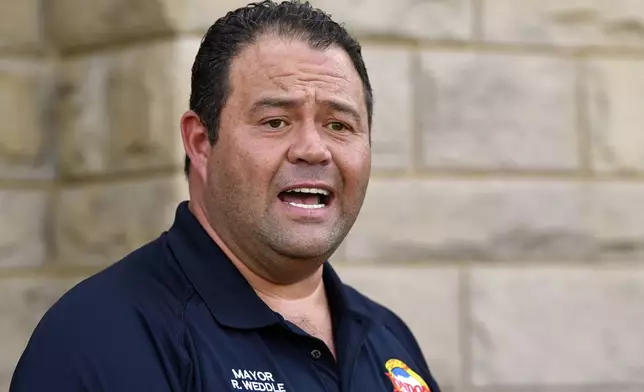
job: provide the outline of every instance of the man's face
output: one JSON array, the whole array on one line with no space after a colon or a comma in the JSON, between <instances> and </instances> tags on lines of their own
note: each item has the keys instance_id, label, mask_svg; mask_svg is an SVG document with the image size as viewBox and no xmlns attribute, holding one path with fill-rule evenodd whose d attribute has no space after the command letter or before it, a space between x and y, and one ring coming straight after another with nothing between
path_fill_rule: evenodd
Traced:
<instances>
[{"instance_id":1,"label":"man's face","mask_svg":"<svg viewBox=\"0 0 644 392\"><path fill-rule=\"evenodd\" d=\"M324 51L312 49L306 42L265 36L244 50L233 60L230 70L230 94L222 111L218 139L208 159L205 207L210 223L223 239L248 256L269 258L273 255L289 259L318 259L330 256L347 234L357 217L365 195L370 173L370 147L367 114L362 82L349 57L341 48L332 47Z\"/></svg>"}]
</instances>

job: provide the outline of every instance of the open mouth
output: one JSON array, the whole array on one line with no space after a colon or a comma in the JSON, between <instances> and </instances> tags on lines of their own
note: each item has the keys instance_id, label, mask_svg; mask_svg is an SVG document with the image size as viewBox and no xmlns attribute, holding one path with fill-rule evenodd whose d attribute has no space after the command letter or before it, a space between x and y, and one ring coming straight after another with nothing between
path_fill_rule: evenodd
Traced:
<instances>
[{"instance_id":1,"label":"open mouth","mask_svg":"<svg viewBox=\"0 0 644 392\"><path fill-rule=\"evenodd\" d=\"M320 209L326 207L331 203L332 197L331 192L327 190L319 188L296 188L281 192L280 192L278 196L281 201L295 207L307 209Z\"/></svg>"}]
</instances>

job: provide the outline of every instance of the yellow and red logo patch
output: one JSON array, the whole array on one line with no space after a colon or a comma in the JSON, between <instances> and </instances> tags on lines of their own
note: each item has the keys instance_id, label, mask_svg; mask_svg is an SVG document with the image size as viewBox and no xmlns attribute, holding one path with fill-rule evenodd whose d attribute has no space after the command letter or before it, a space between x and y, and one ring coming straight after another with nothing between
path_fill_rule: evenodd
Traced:
<instances>
[{"instance_id":1,"label":"yellow and red logo patch","mask_svg":"<svg viewBox=\"0 0 644 392\"><path fill-rule=\"evenodd\" d=\"M422 378L412 370L403 362L397 359L391 359L386 362L385 366L388 372L385 373L392 383L394 387L394 392L431 392L431 390Z\"/></svg>"}]
</instances>

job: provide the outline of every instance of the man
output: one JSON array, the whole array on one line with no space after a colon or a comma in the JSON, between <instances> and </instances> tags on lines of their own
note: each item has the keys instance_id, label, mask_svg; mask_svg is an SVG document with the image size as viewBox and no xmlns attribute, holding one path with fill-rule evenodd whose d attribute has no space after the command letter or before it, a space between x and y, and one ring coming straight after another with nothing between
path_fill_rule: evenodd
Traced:
<instances>
[{"instance_id":1,"label":"man","mask_svg":"<svg viewBox=\"0 0 644 392\"><path fill-rule=\"evenodd\" d=\"M50 391L283 391L316 392L440 391L410 330L396 315L343 284L327 261L350 230L361 208L370 175L370 133L372 113L372 93L359 44L326 15L307 4L263 2L233 11L216 22L206 34L194 62L190 110L180 119L191 201L179 204L174 224L166 233L70 291L43 317L18 365L11 385L11 392Z\"/></svg>"}]
</instances>

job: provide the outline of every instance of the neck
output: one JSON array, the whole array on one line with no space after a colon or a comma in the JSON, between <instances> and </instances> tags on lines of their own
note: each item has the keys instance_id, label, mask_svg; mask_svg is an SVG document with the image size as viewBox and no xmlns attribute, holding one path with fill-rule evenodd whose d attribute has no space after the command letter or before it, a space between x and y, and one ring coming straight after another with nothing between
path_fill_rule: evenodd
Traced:
<instances>
[{"instance_id":1,"label":"neck","mask_svg":"<svg viewBox=\"0 0 644 392\"><path fill-rule=\"evenodd\" d=\"M335 348L330 310L329 309L322 277L323 273L323 265L319 265L315 271L303 278L287 284L280 284L264 277L252 268L250 263L242 261L225 243L209 223L205 213L199 204L190 201L189 208L205 230L213 240L222 250L245 278L258 295L268 307L313 336L319 338L324 342L335 357Z\"/></svg>"},{"instance_id":2,"label":"neck","mask_svg":"<svg viewBox=\"0 0 644 392\"><path fill-rule=\"evenodd\" d=\"M289 301L294 301L324 297L324 287L322 278L323 268L322 264L310 275L298 281L287 284L280 284L264 277L255 271L240 259L225 243L213 228L208 221L202 207L197 203L190 201L188 205L190 210L211 238L222 250L262 299L268 302L278 301L282 300Z\"/></svg>"}]
</instances>

